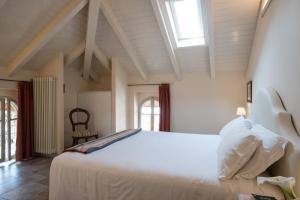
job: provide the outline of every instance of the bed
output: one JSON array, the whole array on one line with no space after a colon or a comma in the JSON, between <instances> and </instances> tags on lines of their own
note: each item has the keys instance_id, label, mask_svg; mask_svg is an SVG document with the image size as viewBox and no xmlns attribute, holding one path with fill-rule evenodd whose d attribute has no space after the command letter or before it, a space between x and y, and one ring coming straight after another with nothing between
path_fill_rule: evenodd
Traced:
<instances>
[{"instance_id":1,"label":"bed","mask_svg":"<svg viewBox=\"0 0 300 200\"><path fill-rule=\"evenodd\" d=\"M278 188L268 185L256 186L256 179L250 180L243 179L224 181L218 180L216 150L220 141L220 135L149 132L142 132L113 144L103 149L87 154L68 152L61 154L53 160L50 172L50 200L68 199L79 200L124 200L175 200L220 199L224 200L238 199L240 194L249 194L253 193L273 196L279 199L283 199L282 194ZM252 119L268 128L283 135L290 140L285 157L274 165L269 172L273 175L295 176L298 181L299 149L300 140L292 124L290 114L284 111L280 98L273 89L261 89L254 99ZM296 185L296 193L299 193L299 185Z\"/></svg>"}]
</instances>

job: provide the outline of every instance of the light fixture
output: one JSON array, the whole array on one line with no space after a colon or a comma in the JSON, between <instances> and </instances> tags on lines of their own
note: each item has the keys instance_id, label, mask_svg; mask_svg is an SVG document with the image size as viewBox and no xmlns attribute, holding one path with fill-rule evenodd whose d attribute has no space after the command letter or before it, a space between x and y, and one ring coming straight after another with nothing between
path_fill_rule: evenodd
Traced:
<instances>
[{"instance_id":1,"label":"light fixture","mask_svg":"<svg viewBox=\"0 0 300 200\"><path fill-rule=\"evenodd\" d=\"M272 0L262 0L261 3L261 9L260 10L261 16L262 18L265 14L268 8L269 7Z\"/></svg>"},{"instance_id":2,"label":"light fixture","mask_svg":"<svg viewBox=\"0 0 300 200\"><path fill-rule=\"evenodd\" d=\"M238 107L237 110L236 114L242 117L245 117L246 113L246 111L244 107Z\"/></svg>"}]
</instances>

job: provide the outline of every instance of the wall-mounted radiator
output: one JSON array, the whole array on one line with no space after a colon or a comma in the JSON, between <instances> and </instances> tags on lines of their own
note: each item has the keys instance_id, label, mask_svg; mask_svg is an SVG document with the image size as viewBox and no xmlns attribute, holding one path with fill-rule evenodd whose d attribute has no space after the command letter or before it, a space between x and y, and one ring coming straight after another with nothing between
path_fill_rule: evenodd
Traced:
<instances>
[{"instance_id":1,"label":"wall-mounted radiator","mask_svg":"<svg viewBox=\"0 0 300 200\"><path fill-rule=\"evenodd\" d=\"M40 77L33 79L34 97L34 110L35 142L35 152L41 154L49 155L55 153L56 147L56 134L55 136L56 128L55 118L56 102L56 83L55 78L51 77Z\"/></svg>"}]
</instances>

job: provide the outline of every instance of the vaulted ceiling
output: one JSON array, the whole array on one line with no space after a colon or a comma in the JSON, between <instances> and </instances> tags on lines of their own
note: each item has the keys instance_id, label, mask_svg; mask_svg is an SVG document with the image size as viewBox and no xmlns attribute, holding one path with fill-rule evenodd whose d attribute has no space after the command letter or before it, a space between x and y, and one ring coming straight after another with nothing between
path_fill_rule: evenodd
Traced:
<instances>
[{"instance_id":1,"label":"vaulted ceiling","mask_svg":"<svg viewBox=\"0 0 300 200\"><path fill-rule=\"evenodd\" d=\"M106 74L109 69L106 69L109 61L113 56L117 58L130 74L139 74L145 77L150 74L157 73L173 73L174 71L169 53L161 31L150 0L99 0L99 14L94 10L97 16L93 16L89 7L88 0L0 0L0 68L7 69L8 73L12 72L11 68L15 67L25 69L36 69L46 64L59 52L63 52L65 56L65 61L69 66L75 65L81 70L85 69L89 62L88 55L92 58L91 69L99 75ZM260 0L211 0L212 5L211 20L213 43L209 45L213 48L215 68L216 71L237 70L246 70L252 45L255 29ZM209 71L211 61L210 52L207 46L198 46L175 49L175 55L181 72ZM96 0L89 0L95 4ZM96 31L92 30L96 25Z\"/></svg>"}]
</instances>

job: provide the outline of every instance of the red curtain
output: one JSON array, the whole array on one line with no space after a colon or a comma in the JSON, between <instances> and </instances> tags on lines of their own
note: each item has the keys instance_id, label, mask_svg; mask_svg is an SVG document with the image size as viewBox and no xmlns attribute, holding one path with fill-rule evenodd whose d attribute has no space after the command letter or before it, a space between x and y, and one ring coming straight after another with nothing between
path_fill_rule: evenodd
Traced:
<instances>
[{"instance_id":1,"label":"red curtain","mask_svg":"<svg viewBox=\"0 0 300 200\"><path fill-rule=\"evenodd\" d=\"M33 155L34 128L33 124L34 120L33 113L33 86L32 82L23 82L18 84L18 111L17 130L16 153L16 160L18 161L31 158Z\"/></svg>"},{"instance_id":2,"label":"red curtain","mask_svg":"<svg viewBox=\"0 0 300 200\"><path fill-rule=\"evenodd\" d=\"M163 84L159 86L159 97L160 115L160 129L158 130L163 131L170 132L170 93L169 84Z\"/></svg>"}]
</instances>

